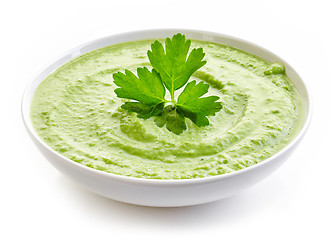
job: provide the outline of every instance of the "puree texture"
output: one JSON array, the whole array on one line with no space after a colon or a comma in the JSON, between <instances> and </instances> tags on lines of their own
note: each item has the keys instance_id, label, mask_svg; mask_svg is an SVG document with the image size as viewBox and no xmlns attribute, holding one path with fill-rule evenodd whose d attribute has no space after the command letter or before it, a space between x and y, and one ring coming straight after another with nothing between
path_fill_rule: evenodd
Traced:
<instances>
[{"instance_id":1,"label":"puree texture","mask_svg":"<svg viewBox=\"0 0 335 240\"><path fill-rule=\"evenodd\" d=\"M136 72L136 68L145 66L151 68L147 54L153 39L111 46L88 53L68 62L51 74L38 86L31 103L31 119L36 132L44 142L57 152L72 160L92 168L124 176L155 179L180 179L199 178L233 172L256 164L270 157L286 146L297 134L302 126L304 114L302 101L294 86L285 74L285 68L279 63L270 63L249 53L224 45L192 40L191 48L203 47L207 64L196 72L190 80L204 81L211 86L208 95L218 95L223 107L221 111L209 117L210 126L198 127L187 118L187 131L178 135L156 125L153 118L145 120L137 118L135 113L127 112L119 107L127 100L118 98L114 92L113 73L127 69Z\"/></svg>"}]
</instances>

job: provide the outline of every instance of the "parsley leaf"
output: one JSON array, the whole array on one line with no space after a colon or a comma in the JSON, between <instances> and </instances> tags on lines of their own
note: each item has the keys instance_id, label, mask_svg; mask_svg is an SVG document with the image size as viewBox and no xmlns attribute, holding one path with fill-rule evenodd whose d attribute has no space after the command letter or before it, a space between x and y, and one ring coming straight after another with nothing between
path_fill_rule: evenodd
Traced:
<instances>
[{"instance_id":1,"label":"parsley leaf","mask_svg":"<svg viewBox=\"0 0 335 240\"><path fill-rule=\"evenodd\" d=\"M166 51L164 51L163 45L159 41L155 41L151 46L151 50L152 51L148 50L147 54L151 64L153 67L160 75L164 84L169 91L171 95L172 101L174 101L174 91L184 86L194 72L206 64L206 61L202 61L205 55L202 48L194 49L191 52L188 57L187 57L191 43L191 41L185 39L185 36L179 33L173 36L172 39L168 38L165 41L165 45Z\"/></svg>"},{"instance_id":2,"label":"parsley leaf","mask_svg":"<svg viewBox=\"0 0 335 240\"><path fill-rule=\"evenodd\" d=\"M196 81L190 82L185 86L194 72L207 63L203 59L205 55L202 48L193 49L189 52L191 41L185 39L185 36L179 33L165 40L165 51L163 45L159 41L155 41L151 46L151 51L148 50L147 55L154 70L150 71L145 67L141 68L137 68L137 76L129 70L125 70L125 74L120 72L113 74L114 82L119 88L115 89L115 92L119 98L132 99L136 102L126 102L121 107L126 110L132 112L136 112L139 118L147 119L151 117L155 117L155 122L158 127L166 126L168 130L176 134L180 134L187 129L185 118L189 118L193 123L199 127L209 125L208 116L213 116L222 109L218 96L214 96L202 97L207 93L210 86L202 82L196 83ZM185 87L176 102L175 97L175 91L183 87ZM171 100L165 100L166 89L170 92ZM169 105L165 106L166 103L170 103Z\"/></svg>"},{"instance_id":3,"label":"parsley leaf","mask_svg":"<svg viewBox=\"0 0 335 240\"><path fill-rule=\"evenodd\" d=\"M204 82L200 82L196 85L196 81L191 81L193 82L188 83L185 88L183 92L179 95L178 100L176 105L186 117L190 118L195 125L200 126L204 126L209 125L209 119L205 116L214 116L216 112L222 109L222 105L218 102L215 102L220 98L217 96L212 96L200 98L202 96L207 93L210 86Z\"/></svg>"},{"instance_id":4,"label":"parsley leaf","mask_svg":"<svg viewBox=\"0 0 335 240\"><path fill-rule=\"evenodd\" d=\"M168 105L157 117L156 115L155 121L157 126L162 127L165 125L168 130L178 135L182 133L186 129L186 125L184 115L179 113L177 108L171 105Z\"/></svg>"},{"instance_id":5,"label":"parsley leaf","mask_svg":"<svg viewBox=\"0 0 335 240\"><path fill-rule=\"evenodd\" d=\"M120 72L113 74L114 83L121 88L115 89L115 92L119 98L123 98L136 100L139 102L127 102L121 106L122 108L132 112L138 113L137 117L146 119L156 115L160 113L163 109L166 101L164 98L165 94L165 88L157 71L153 70L151 72L145 67L143 68L137 68L137 77L130 71L126 69L125 74Z\"/></svg>"},{"instance_id":6,"label":"parsley leaf","mask_svg":"<svg viewBox=\"0 0 335 240\"><path fill-rule=\"evenodd\" d=\"M149 106L144 104L140 102L127 102L120 106L124 109L129 111L138 113L137 117L138 116L140 118L147 119L151 117L155 116L161 113L164 107L164 103L160 103L156 105L152 106Z\"/></svg>"},{"instance_id":7,"label":"parsley leaf","mask_svg":"<svg viewBox=\"0 0 335 240\"><path fill-rule=\"evenodd\" d=\"M115 92L119 98L123 98L136 100L144 104L149 106L153 106L167 101L164 99L165 93L165 89L163 85L160 76L154 69L151 73L146 67L142 68L137 68L137 78L130 70L125 70L125 74L120 72L113 74L114 83L121 88L115 89Z\"/></svg>"}]
</instances>

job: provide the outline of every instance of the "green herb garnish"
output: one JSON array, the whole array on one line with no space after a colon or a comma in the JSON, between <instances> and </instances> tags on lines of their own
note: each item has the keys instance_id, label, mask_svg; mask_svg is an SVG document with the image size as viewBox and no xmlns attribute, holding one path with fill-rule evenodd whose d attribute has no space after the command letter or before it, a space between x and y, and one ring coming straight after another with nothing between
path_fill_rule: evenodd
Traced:
<instances>
[{"instance_id":1,"label":"green herb garnish","mask_svg":"<svg viewBox=\"0 0 335 240\"><path fill-rule=\"evenodd\" d=\"M119 98L131 99L137 102L127 102L122 105L122 108L132 112L136 112L139 118L147 119L154 116L157 126L162 127L165 125L168 130L176 134L181 134L186 128L185 117L190 119L197 127L209 125L209 121L207 116L215 115L222 107L217 96L201 97L207 93L210 86L202 82L191 81L185 86L194 72L206 64L203 60L205 54L202 48L193 49L189 54L191 41L185 39L185 36L179 33L165 40L165 51L163 46L159 41L155 41L151 46L151 52L149 49L147 54L153 68L152 72L145 67L141 68L137 68L137 76L127 69L124 74L120 72L113 74L114 82L119 88L115 89L115 92ZM177 101L175 100L176 90L185 87L178 97ZM169 91L171 99L166 100L166 89Z\"/></svg>"}]
</instances>

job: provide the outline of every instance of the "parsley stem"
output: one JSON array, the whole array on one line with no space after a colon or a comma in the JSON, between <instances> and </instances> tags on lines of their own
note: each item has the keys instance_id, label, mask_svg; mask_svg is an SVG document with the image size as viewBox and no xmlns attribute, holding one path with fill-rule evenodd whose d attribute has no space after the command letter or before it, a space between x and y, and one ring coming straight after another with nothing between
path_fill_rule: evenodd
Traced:
<instances>
[{"instance_id":1,"label":"parsley stem","mask_svg":"<svg viewBox=\"0 0 335 240\"><path fill-rule=\"evenodd\" d=\"M171 101L174 105L176 103L174 97L174 92L172 89L171 94Z\"/></svg>"}]
</instances>

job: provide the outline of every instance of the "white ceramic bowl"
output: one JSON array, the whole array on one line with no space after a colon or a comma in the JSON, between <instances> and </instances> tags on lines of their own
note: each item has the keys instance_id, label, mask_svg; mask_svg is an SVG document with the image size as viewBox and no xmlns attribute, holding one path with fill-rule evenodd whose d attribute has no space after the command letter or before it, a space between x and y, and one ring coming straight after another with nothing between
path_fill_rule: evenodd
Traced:
<instances>
[{"instance_id":1,"label":"white ceramic bowl","mask_svg":"<svg viewBox=\"0 0 335 240\"><path fill-rule=\"evenodd\" d=\"M22 113L24 122L30 136L38 148L47 159L61 172L68 177L91 191L101 195L115 200L139 205L168 207L194 205L213 201L225 198L251 186L268 176L280 166L297 147L307 129L311 116L311 107L309 90L304 82L288 63L274 54L263 48L249 42L229 36L217 33L194 30L174 29L163 29L161 30L149 30L126 33L103 38L87 43L75 48L51 64L34 79L28 86L24 94L22 102ZM32 97L37 86L50 74L62 65L71 59L91 51L111 45L125 42L149 39L157 39L169 37L178 32L185 34L187 39L194 39L213 42L228 45L248 52L256 55L271 62L280 62L284 64L286 68L286 73L295 85L303 100L305 109L305 122L303 128L293 141L278 153L266 160L262 162L242 170L222 175L208 177L199 179L169 180L142 179L117 175L96 170L77 163L61 155L53 150L40 139L35 132L30 119L30 105Z\"/></svg>"}]
</instances>

